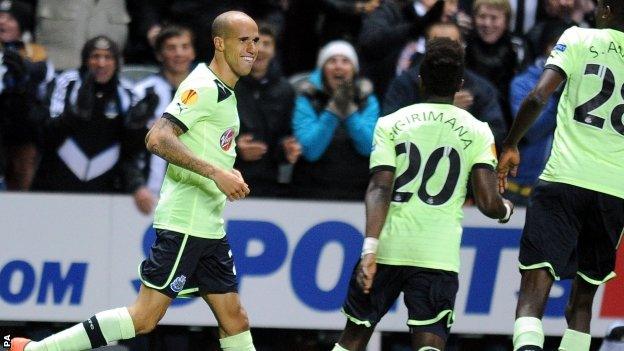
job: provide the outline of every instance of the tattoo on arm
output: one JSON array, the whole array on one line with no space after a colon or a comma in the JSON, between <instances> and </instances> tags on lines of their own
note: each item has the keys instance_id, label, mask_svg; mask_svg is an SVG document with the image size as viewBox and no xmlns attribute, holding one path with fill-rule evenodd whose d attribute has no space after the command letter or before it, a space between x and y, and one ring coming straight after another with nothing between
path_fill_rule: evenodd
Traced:
<instances>
[{"instance_id":1,"label":"tattoo on arm","mask_svg":"<svg viewBox=\"0 0 624 351\"><path fill-rule=\"evenodd\" d=\"M212 178L216 170L214 166L194 155L178 138L184 132L179 126L165 118L160 118L151 129L146 137L146 143L149 151L161 157L170 163L201 175L205 177Z\"/></svg>"}]
</instances>

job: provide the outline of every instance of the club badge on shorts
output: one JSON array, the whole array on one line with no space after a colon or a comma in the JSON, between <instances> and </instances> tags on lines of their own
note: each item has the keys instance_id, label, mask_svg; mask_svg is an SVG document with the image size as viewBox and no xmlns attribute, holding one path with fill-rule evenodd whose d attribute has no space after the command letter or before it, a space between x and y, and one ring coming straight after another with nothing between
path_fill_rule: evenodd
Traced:
<instances>
[{"instance_id":1,"label":"club badge on shorts","mask_svg":"<svg viewBox=\"0 0 624 351\"><path fill-rule=\"evenodd\" d=\"M170 285L171 290L177 293L181 291L183 288L186 282L186 276L184 275L180 275L182 276L177 277Z\"/></svg>"}]
</instances>

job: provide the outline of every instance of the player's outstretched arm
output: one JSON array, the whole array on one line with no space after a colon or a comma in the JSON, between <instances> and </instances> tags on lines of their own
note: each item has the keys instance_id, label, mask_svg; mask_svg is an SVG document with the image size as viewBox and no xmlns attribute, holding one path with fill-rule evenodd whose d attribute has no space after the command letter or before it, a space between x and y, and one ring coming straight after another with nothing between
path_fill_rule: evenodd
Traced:
<instances>
[{"instance_id":1,"label":"player's outstretched arm","mask_svg":"<svg viewBox=\"0 0 624 351\"><path fill-rule=\"evenodd\" d=\"M190 151L178 138L184 132L180 127L166 118L160 118L149 131L146 137L146 146L149 151L161 157L170 163L186 169L213 180L230 201L244 198L249 192L249 188L240 175L230 172L225 171L199 158Z\"/></svg>"},{"instance_id":2,"label":"player's outstretched arm","mask_svg":"<svg viewBox=\"0 0 624 351\"><path fill-rule=\"evenodd\" d=\"M499 222L506 223L512 215L514 206L512 202L502 197L497 190L497 179L496 174L491 168L481 167L474 167L471 174L471 180L477 206L483 214L491 218L499 219Z\"/></svg>"},{"instance_id":3,"label":"player's outstretched arm","mask_svg":"<svg viewBox=\"0 0 624 351\"><path fill-rule=\"evenodd\" d=\"M378 242L378 238L385 222L391 199L394 176L394 171L381 170L374 173L371 177L367 190L365 198L366 210L366 225L365 229L366 235L362 251L362 258L358 270L357 280L364 293L369 293L372 286L373 279L376 272L376 255Z\"/></svg>"},{"instance_id":4,"label":"player's outstretched arm","mask_svg":"<svg viewBox=\"0 0 624 351\"><path fill-rule=\"evenodd\" d=\"M540 114L542 109L552 94L565 79L561 73L555 70L546 68L536 86L522 102L518 112L509 133L503 143L503 149L499 159L498 168L499 188L502 193L506 185L506 178L508 174L516 176L520 158L517 146L519 142Z\"/></svg>"}]
</instances>

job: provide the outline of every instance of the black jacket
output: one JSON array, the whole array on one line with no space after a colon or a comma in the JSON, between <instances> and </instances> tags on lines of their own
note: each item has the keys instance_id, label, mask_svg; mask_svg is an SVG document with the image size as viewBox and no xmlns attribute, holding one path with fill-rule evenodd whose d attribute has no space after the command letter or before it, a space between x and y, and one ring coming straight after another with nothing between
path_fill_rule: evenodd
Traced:
<instances>
[{"instance_id":1,"label":"black jacket","mask_svg":"<svg viewBox=\"0 0 624 351\"><path fill-rule=\"evenodd\" d=\"M507 125L497 97L498 94L494 86L485 79L470 70L466 69L464 72L464 84L463 88L471 92L474 97L474 101L471 107L468 111L476 118L481 121L488 123L494 135L497 144L501 143L507 132ZM382 115L386 115L396 111L401 108L412 104L424 102L419 90L419 66L414 66L393 80L390 85L386 94L383 105Z\"/></svg>"},{"instance_id":2,"label":"black jacket","mask_svg":"<svg viewBox=\"0 0 624 351\"><path fill-rule=\"evenodd\" d=\"M127 128L127 112L132 102L132 96L129 84L116 78L106 85L84 83L83 76L77 71L73 70L62 73L56 80L51 99L50 116L42 125L41 139L42 159L33 186L33 190L50 191L95 192L132 192L144 182L139 167L140 150L136 148L138 144L135 139L141 134Z\"/></svg>"},{"instance_id":3,"label":"black jacket","mask_svg":"<svg viewBox=\"0 0 624 351\"><path fill-rule=\"evenodd\" d=\"M235 90L240 121L240 135L248 133L252 134L255 140L265 142L268 146L268 152L258 161L243 161L239 155L236 160L235 167L240 171L252 190L251 196L277 196L286 195L287 189L286 185L278 184L278 167L286 162L281 142L286 137L291 135L291 117L294 104L294 90L273 62L270 67L266 77L258 81L250 75L241 78L236 85Z\"/></svg>"},{"instance_id":4,"label":"black jacket","mask_svg":"<svg viewBox=\"0 0 624 351\"><path fill-rule=\"evenodd\" d=\"M386 0L377 9L364 19L359 37L360 56L363 75L372 80L376 95L382 99L389 83L395 75L398 58L405 45L410 41L417 40L423 31L421 18L417 15L411 2L406 6L402 6L394 0Z\"/></svg>"},{"instance_id":5,"label":"black jacket","mask_svg":"<svg viewBox=\"0 0 624 351\"><path fill-rule=\"evenodd\" d=\"M499 93L499 97L507 122L511 121L511 114L508 101L510 83L519 68L524 57L524 46L516 38L512 37L510 33L505 33L495 44L488 44L482 41L476 34L472 34L467 41L466 53L465 57L466 63L466 67L490 81L496 88Z\"/></svg>"}]
</instances>

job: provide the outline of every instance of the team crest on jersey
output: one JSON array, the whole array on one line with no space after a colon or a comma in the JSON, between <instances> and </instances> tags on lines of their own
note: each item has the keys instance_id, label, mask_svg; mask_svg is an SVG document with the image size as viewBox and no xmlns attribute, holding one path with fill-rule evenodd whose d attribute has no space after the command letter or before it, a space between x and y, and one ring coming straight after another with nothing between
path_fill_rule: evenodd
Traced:
<instances>
[{"instance_id":1,"label":"team crest on jersey","mask_svg":"<svg viewBox=\"0 0 624 351\"><path fill-rule=\"evenodd\" d=\"M233 128L229 128L221 135L220 140L220 144L221 148L225 151L227 151L230 149L232 142L234 138L234 130Z\"/></svg>"},{"instance_id":2,"label":"team crest on jersey","mask_svg":"<svg viewBox=\"0 0 624 351\"><path fill-rule=\"evenodd\" d=\"M197 103L198 99L198 95L196 91L192 89L188 89L183 92L180 97L180 100L184 105L189 106L194 104Z\"/></svg>"},{"instance_id":3,"label":"team crest on jersey","mask_svg":"<svg viewBox=\"0 0 624 351\"><path fill-rule=\"evenodd\" d=\"M170 285L171 290L177 293L181 291L183 288L186 282L186 276L184 275L180 275L182 276L177 277Z\"/></svg>"},{"instance_id":4,"label":"team crest on jersey","mask_svg":"<svg viewBox=\"0 0 624 351\"><path fill-rule=\"evenodd\" d=\"M558 44L554 47L555 52L556 51L564 52L566 50L567 46L564 44L560 44L562 43Z\"/></svg>"}]
</instances>

